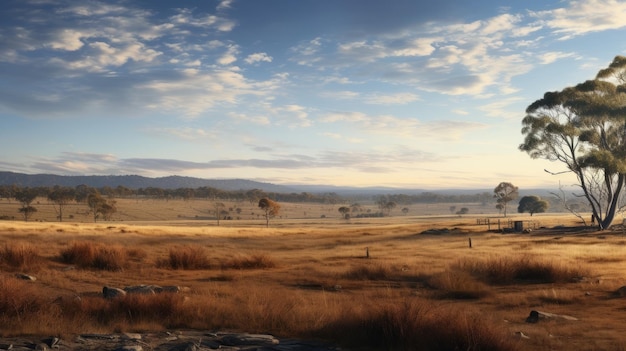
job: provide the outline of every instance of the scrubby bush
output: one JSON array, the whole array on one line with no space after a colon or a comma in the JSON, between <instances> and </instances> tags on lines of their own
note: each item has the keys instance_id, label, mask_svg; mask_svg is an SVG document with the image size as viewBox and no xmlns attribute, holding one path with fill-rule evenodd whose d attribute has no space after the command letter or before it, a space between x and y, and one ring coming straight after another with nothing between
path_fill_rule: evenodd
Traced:
<instances>
[{"instance_id":1,"label":"scrubby bush","mask_svg":"<svg viewBox=\"0 0 626 351\"><path fill-rule=\"evenodd\" d=\"M211 266L206 250L202 247L198 246L186 246L182 247L175 247L170 249L168 259L159 261L157 266L173 269L193 270L198 269L209 269Z\"/></svg>"},{"instance_id":2,"label":"scrubby bush","mask_svg":"<svg viewBox=\"0 0 626 351\"><path fill-rule=\"evenodd\" d=\"M457 307L441 307L433 306L432 302L417 300L413 300L397 304L392 303L375 305L368 309L359 311L351 311L345 316L330 323L321 329L318 334L329 339L338 340L347 347L358 349L387 350L426 350L430 351L467 350L504 350L508 351L520 349L518 345L510 336L508 331L486 318L475 313L459 311Z\"/></svg>"},{"instance_id":3,"label":"scrubby bush","mask_svg":"<svg viewBox=\"0 0 626 351\"><path fill-rule=\"evenodd\" d=\"M494 257L484 260L466 259L458 261L453 268L465 271L490 284L510 284L523 282L530 283L546 283L569 282L577 281L581 278L590 274L587 270L580 267L557 263L537 257L528 255L516 257Z\"/></svg>"},{"instance_id":4,"label":"scrubby bush","mask_svg":"<svg viewBox=\"0 0 626 351\"><path fill-rule=\"evenodd\" d=\"M0 263L4 264L13 268L24 270L31 270L39 267L41 260L38 250L30 244L26 243L19 243L21 244L5 245L4 249L0 253Z\"/></svg>"},{"instance_id":5,"label":"scrubby bush","mask_svg":"<svg viewBox=\"0 0 626 351\"><path fill-rule=\"evenodd\" d=\"M269 255L263 254L254 254L250 255L240 255L232 258L221 263L221 267L224 269L261 269L272 268L276 266L275 262Z\"/></svg>"},{"instance_id":6,"label":"scrubby bush","mask_svg":"<svg viewBox=\"0 0 626 351\"><path fill-rule=\"evenodd\" d=\"M61 250L60 258L63 263L76 265L82 268L90 268L103 270L116 271L122 270L128 263L128 254L126 249L120 246L106 246L89 242L77 242L70 245L68 248Z\"/></svg>"}]
</instances>

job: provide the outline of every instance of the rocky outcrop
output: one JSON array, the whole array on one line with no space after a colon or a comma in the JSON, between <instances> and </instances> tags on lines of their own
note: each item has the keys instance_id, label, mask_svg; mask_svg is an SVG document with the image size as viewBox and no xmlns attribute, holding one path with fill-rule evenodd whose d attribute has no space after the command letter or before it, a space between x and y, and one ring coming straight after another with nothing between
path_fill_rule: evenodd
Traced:
<instances>
[{"instance_id":1,"label":"rocky outcrop","mask_svg":"<svg viewBox=\"0 0 626 351\"><path fill-rule=\"evenodd\" d=\"M261 334L256 334L198 331L187 330L179 331L153 333L93 334L81 334L70 340L55 338L30 339L26 338L10 338L0 339L0 350L101 350L144 351L151 350L158 351L197 351L218 349L223 350L263 350L286 351L337 351L341 349L321 342L292 339L279 339L271 335Z\"/></svg>"},{"instance_id":2,"label":"rocky outcrop","mask_svg":"<svg viewBox=\"0 0 626 351\"><path fill-rule=\"evenodd\" d=\"M173 286L141 285L134 286L129 286L122 289L118 288L104 286L102 291L103 297L111 299L113 298L125 296L127 294L145 294L152 295L160 293L174 293L185 292L189 290L187 287Z\"/></svg>"},{"instance_id":3,"label":"rocky outcrop","mask_svg":"<svg viewBox=\"0 0 626 351\"><path fill-rule=\"evenodd\" d=\"M556 314L547 312L532 310L526 320L527 323L536 323L542 320L556 320L558 319L563 320L574 321L578 320L577 318L567 315Z\"/></svg>"}]
</instances>

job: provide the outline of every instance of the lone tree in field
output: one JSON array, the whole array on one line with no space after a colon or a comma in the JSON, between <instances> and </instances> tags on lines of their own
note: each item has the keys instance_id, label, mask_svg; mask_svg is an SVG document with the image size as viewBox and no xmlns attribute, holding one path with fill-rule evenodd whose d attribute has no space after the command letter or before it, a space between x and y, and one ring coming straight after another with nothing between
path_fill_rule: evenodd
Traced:
<instances>
[{"instance_id":1,"label":"lone tree in field","mask_svg":"<svg viewBox=\"0 0 626 351\"><path fill-rule=\"evenodd\" d=\"M350 214L351 210L350 207L344 206L343 206L338 209L338 212L340 212L343 218L347 220L350 219Z\"/></svg>"},{"instance_id":2,"label":"lone tree in field","mask_svg":"<svg viewBox=\"0 0 626 351\"><path fill-rule=\"evenodd\" d=\"M543 213L548 209L549 205L547 201L543 200L537 196L525 196L520 199L518 206L518 213L522 213L526 212L530 213L531 217L534 213Z\"/></svg>"},{"instance_id":3,"label":"lone tree in field","mask_svg":"<svg viewBox=\"0 0 626 351\"><path fill-rule=\"evenodd\" d=\"M17 190L16 190L13 196L19 203L20 201L21 206L18 210L24 216L24 221L28 221L28 219L38 210L33 206L31 204L35 199L38 195L37 189L32 188L22 188Z\"/></svg>"},{"instance_id":4,"label":"lone tree in field","mask_svg":"<svg viewBox=\"0 0 626 351\"><path fill-rule=\"evenodd\" d=\"M220 224L220 218L222 214L221 215L222 212L225 208L226 207L224 203L220 202L215 202L213 205L216 218L217 222L217 226L221 225Z\"/></svg>"},{"instance_id":5,"label":"lone tree in field","mask_svg":"<svg viewBox=\"0 0 626 351\"><path fill-rule=\"evenodd\" d=\"M518 187L509 182L501 182L494 190L494 196L496 199L498 204L501 204L504 212L504 217L508 216L507 215L507 203L519 197L519 191Z\"/></svg>"},{"instance_id":6,"label":"lone tree in field","mask_svg":"<svg viewBox=\"0 0 626 351\"><path fill-rule=\"evenodd\" d=\"M69 204L74 201L76 196L74 188L55 186L52 190L48 195L48 199L55 205L55 209L57 212L59 221L62 222L63 220L63 209Z\"/></svg>"},{"instance_id":7,"label":"lone tree in field","mask_svg":"<svg viewBox=\"0 0 626 351\"><path fill-rule=\"evenodd\" d=\"M117 210L115 205L115 201L111 200L107 201L97 190L95 190L87 196L87 203L90 209L90 211L93 215L94 221L95 223L100 216L105 220L111 220L112 216Z\"/></svg>"},{"instance_id":8,"label":"lone tree in field","mask_svg":"<svg viewBox=\"0 0 626 351\"><path fill-rule=\"evenodd\" d=\"M273 218L279 214L280 210L280 204L274 201L267 198L263 198L259 200L258 207L261 208L264 212L264 216L266 220L266 227L269 227L269 222L270 218Z\"/></svg>"},{"instance_id":9,"label":"lone tree in field","mask_svg":"<svg viewBox=\"0 0 626 351\"><path fill-rule=\"evenodd\" d=\"M557 173L572 173L576 176L581 192L573 195L585 198L591 208L593 218L601 230L607 229L614 219L616 213L622 205L621 197L626 179L626 56L616 56L608 68L600 70L595 79L555 92L547 92L542 99L537 100L527 107L522 132L525 138L519 149L527 153L533 158L541 158L562 163L567 170Z\"/></svg>"}]
</instances>

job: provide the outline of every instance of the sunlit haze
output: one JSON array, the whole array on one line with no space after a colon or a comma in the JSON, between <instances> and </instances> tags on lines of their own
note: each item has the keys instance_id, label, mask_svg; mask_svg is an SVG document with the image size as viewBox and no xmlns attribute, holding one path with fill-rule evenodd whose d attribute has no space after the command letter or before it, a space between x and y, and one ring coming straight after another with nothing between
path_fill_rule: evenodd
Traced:
<instances>
[{"instance_id":1,"label":"sunlit haze","mask_svg":"<svg viewBox=\"0 0 626 351\"><path fill-rule=\"evenodd\" d=\"M544 171L563 172L563 165L532 159L517 148L523 140L520 130L525 108L544 94L591 79L617 55L626 55L626 2L617 0L535 1L293 0L154 1L2 0L0 10L0 170L27 173L49 173L67 175L141 175L151 177L178 175L205 178L241 178L279 184L314 184L438 189L445 188L492 188L503 180L523 188L548 187L574 183L570 177L551 175Z\"/></svg>"}]
</instances>

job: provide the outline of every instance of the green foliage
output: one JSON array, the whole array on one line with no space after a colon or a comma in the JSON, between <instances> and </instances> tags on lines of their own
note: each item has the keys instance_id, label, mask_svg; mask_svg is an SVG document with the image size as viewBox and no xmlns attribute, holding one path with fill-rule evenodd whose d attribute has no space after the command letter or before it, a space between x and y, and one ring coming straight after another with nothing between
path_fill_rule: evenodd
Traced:
<instances>
[{"instance_id":1,"label":"green foliage","mask_svg":"<svg viewBox=\"0 0 626 351\"><path fill-rule=\"evenodd\" d=\"M518 207L518 212L521 213L528 212L531 216L535 213L541 213L546 212L549 206L548 202L542 199L538 196L523 196L520 200Z\"/></svg>"},{"instance_id":2,"label":"green foliage","mask_svg":"<svg viewBox=\"0 0 626 351\"><path fill-rule=\"evenodd\" d=\"M258 207L262 209L264 212L264 216L266 220L266 227L269 227L269 222L270 218L273 218L279 214L281 206L276 202L268 198L261 198L263 199L259 200Z\"/></svg>"},{"instance_id":3,"label":"green foliage","mask_svg":"<svg viewBox=\"0 0 626 351\"><path fill-rule=\"evenodd\" d=\"M519 196L519 191L518 187L509 182L501 182L494 190L494 196L496 199L498 204L501 204L504 211L505 218L507 214L507 203L515 199Z\"/></svg>"},{"instance_id":4,"label":"green foliage","mask_svg":"<svg viewBox=\"0 0 626 351\"><path fill-rule=\"evenodd\" d=\"M533 158L541 158L562 163L568 171L574 173L583 193L579 195L587 200L601 230L608 228L613 220L616 212L622 205L619 201L621 193L626 183L626 118L626 56L617 56L607 68L598 72L596 78L556 92L548 92L540 99L530 104L526 110L527 115L522 121L522 133L525 137L519 149L529 154Z\"/></svg>"}]
</instances>

